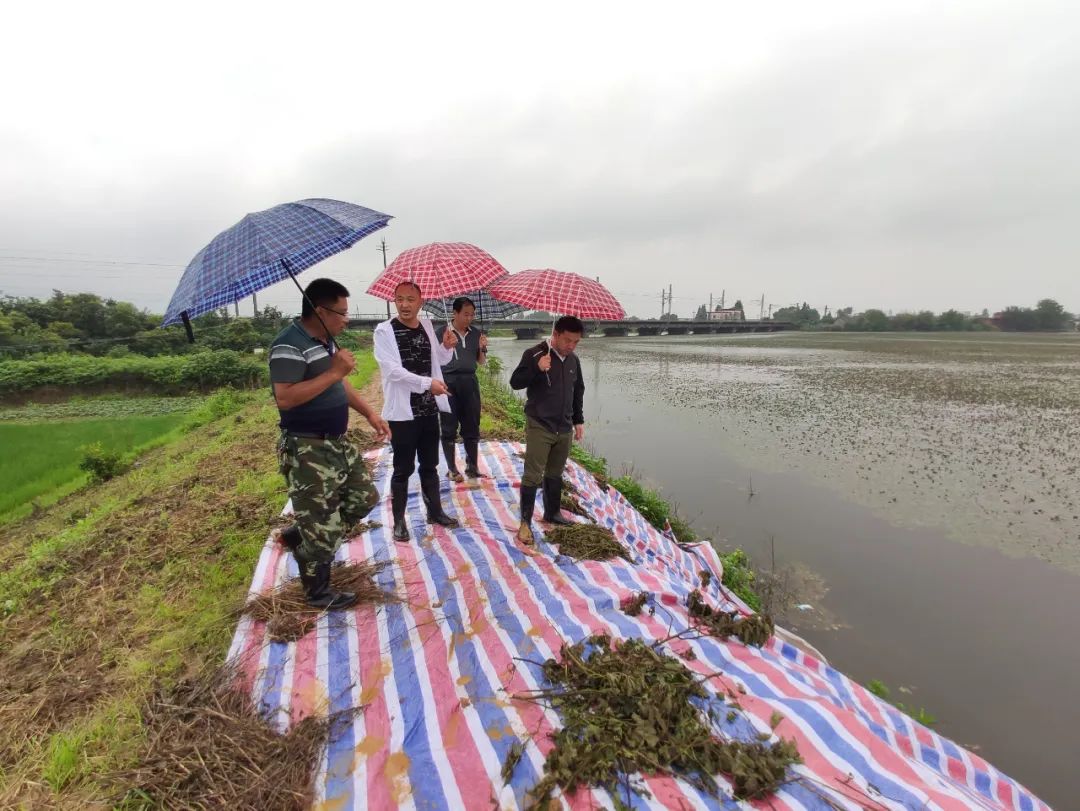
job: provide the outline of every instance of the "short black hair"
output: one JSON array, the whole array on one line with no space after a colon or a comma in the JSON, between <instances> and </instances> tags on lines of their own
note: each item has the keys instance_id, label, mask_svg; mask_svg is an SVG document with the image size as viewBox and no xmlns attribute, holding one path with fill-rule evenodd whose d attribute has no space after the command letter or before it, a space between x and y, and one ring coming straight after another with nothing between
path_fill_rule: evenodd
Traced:
<instances>
[{"instance_id":1,"label":"short black hair","mask_svg":"<svg viewBox=\"0 0 1080 811\"><path fill-rule=\"evenodd\" d=\"M348 290L340 283L330 278L320 278L312 281L304 291L301 314L302 318L310 318L314 313L314 308L318 306L330 306L336 303L339 298L346 298L350 295Z\"/></svg>"},{"instance_id":2,"label":"short black hair","mask_svg":"<svg viewBox=\"0 0 1080 811\"><path fill-rule=\"evenodd\" d=\"M469 298L465 296L462 296L457 298L453 301L452 308L454 312L460 312L466 304L473 306L474 310L476 309L475 303Z\"/></svg>"},{"instance_id":3,"label":"short black hair","mask_svg":"<svg viewBox=\"0 0 1080 811\"><path fill-rule=\"evenodd\" d=\"M579 334L584 334L584 326L582 321L578 318L574 316L562 316L554 323L554 332L558 333L569 332Z\"/></svg>"},{"instance_id":4,"label":"short black hair","mask_svg":"<svg viewBox=\"0 0 1080 811\"><path fill-rule=\"evenodd\" d=\"M404 286L412 286L416 291L418 296L422 297L423 295L420 286L416 282L409 280L400 282L394 287L395 298L397 290Z\"/></svg>"}]
</instances>

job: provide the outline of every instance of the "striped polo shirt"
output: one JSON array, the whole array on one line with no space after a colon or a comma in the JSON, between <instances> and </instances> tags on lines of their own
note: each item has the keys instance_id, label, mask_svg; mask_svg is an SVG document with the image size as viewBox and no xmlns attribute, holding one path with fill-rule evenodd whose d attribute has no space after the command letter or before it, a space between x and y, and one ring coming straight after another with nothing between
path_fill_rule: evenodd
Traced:
<instances>
[{"instance_id":1,"label":"striped polo shirt","mask_svg":"<svg viewBox=\"0 0 1080 811\"><path fill-rule=\"evenodd\" d=\"M271 383L295 383L315 378L331 367L331 353L328 345L311 336L296 319L275 338L270 348L269 363ZM344 434L348 425L348 402L343 382L339 380L309 401L290 409L279 409L281 428L291 432L337 434Z\"/></svg>"}]
</instances>

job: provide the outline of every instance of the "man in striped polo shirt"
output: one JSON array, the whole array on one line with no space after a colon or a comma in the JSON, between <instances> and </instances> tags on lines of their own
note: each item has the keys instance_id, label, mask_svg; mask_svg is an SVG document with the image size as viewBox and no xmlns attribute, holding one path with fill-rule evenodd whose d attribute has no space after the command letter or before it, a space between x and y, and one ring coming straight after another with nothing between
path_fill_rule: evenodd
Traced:
<instances>
[{"instance_id":1,"label":"man in striped polo shirt","mask_svg":"<svg viewBox=\"0 0 1080 811\"><path fill-rule=\"evenodd\" d=\"M390 437L388 423L361 398L346 378L356 365L350 351L337 347L333 340L348 324L348 290L332 279L317 279L306 287L300 318L284 329L273 341L269 355L270 377L280 416L281 437L278 446L280 468L287 482L296 522L281 534L282 541L293 551L309 605L329 609L344 608L356 602L354 593L333 591L330 586L330 567L347 531L374 508L379 498L363 458L346 436L350 406L366 418L381 441Z\"/></svg>"}]
</instances>

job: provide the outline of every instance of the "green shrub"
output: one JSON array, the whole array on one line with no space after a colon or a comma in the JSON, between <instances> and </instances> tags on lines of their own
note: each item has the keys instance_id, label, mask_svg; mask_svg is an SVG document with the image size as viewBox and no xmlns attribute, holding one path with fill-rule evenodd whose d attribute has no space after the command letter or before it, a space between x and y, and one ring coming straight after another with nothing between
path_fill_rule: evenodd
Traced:
<instances>
[{"instance_id":1,"label":"green shrub","mask_svg":"<svg viewBox=\"0 0 1080 811\"><path fill-rule=\"evenodd\" d=\"M750 607L756 611L761 611L761 600L754 590L755 576L748 557L741 548L737 548L731 552L720 555L723 567L722 584L732 591Z\"/></svg>"},{"instance_id":2,"label":"green shrub","mask_svg":"<svg viewBox=\"0 0 1080 811\"><path fill-rule=\"evenodd\" d=\"M119 357L98 357L68 354L45 355L29 359L0 361L0 396L25 393L45 387L77 389L129 388L152 389L161 394L177 394L223 387L248 388L265 382L269 378L265 359L229 350L212 350L177 356L146 357L138 355Z\"/></svg>"},{"instance_id":3,"label":"green shrub","mask_svg":"<svg viewBox=\"0 0 1080 811\"><path fill-rule=\"evenodd\" d=\"M100 442L95 442L82 448L83 456L79 465L80 469L88 472L95 481L106 481L124 472L127 467L120 452L112 450L106 450Z\"/></svg>"}]
</instances>

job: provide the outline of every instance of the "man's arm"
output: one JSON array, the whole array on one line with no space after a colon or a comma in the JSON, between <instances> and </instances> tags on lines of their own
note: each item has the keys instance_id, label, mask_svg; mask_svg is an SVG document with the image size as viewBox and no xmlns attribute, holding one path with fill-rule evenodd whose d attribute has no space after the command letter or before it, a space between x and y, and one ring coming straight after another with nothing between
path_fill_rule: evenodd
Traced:
<instances>
[{"instance_id":1,"label":"man's arm","mask_svg":"<svg viewBox=\"0 0 1080 811\"><path fill-rule=\"evenodd\" d=\"M534 356L535 349L531 348L523 353L521 360L510 377L510 384L512 389L519 390L527 388L535 378L538 373L537 360ZM540 352L537 354L544 354Z\"/></svg>"},{"instance_id":2,"label":"man's arm","mask_svg":"<svg viewBox=\"0 0 1080 811\"><path fill-rule=\"evenodd\" d=\"M388 423L362 398L349 381L345 378L344 385L349 405L364 417L375 430L377 439L383 441L389 438L390 432Z\"/></svg>"},{"instance_id":3,"label":"man's arm","mask_svg":"<svg viewBox=\"0 0 1080 811\"><path fill-rule=\"evenodd\" d=\"M573 422L575 426L575 436L579 441L582 439L584 432L583 426L584 422L583 409L583 402L585 387L580 361L577 362L578 374L576 375L573 396Z\"/></svg>"}]
</instances>

